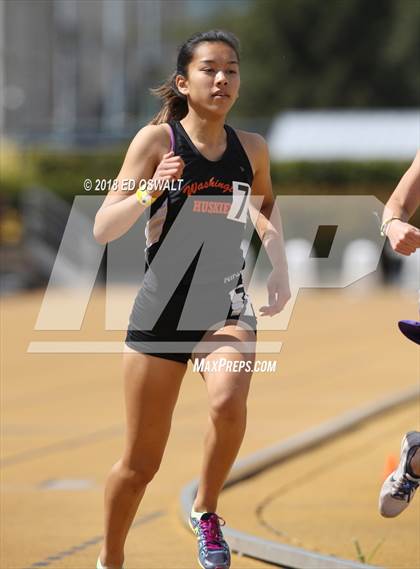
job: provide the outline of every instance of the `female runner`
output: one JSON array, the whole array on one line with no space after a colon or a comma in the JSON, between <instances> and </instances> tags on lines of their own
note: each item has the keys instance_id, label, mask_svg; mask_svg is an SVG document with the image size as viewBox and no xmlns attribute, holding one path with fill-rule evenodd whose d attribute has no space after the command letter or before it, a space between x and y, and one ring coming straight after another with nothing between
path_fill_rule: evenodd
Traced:
<instances>
[{"instance_id":1,"label":"female runner","mask_svg":"<svg viewBox=\"0 0 420 569\"><path fill-rule=\"evenodd\" d=\"M256 317L241 279L244 260L241 246L248 210L273 267L268 280L268 305L260 308L260 316L273 316L282 310L290 294L280 215L273 198L267 145L260 135L234 129L224 122L239 95L239 42L233 34L219 29L193 35L180 47L176 71L163 86L153 91L163 100L162 110L133 139L118 177L119 189L108 193L95 218L94 236L102 245L124 235L146 210L149 215L146 230L146 273L130 317L123 357L127 430L123 455L110 470L105 487L105 524L104 539L97 563L98 568L116 569L123 566L125 540L147 486L158 470L169 434L173 411L189 359L202 358L213 366L213 371L201 371L209 396L209 420L199 486L189 522L198 540L198 559L202 569L229 569L230 551L220 528L221 517L216 513L219 494L237 455L245 433L247 399L253 368L237 366L242 362L253 362L256 337ZM136 180L137 190L123 191L123 180ZM215 370L214 364L222 356L233 365Z\"/></svg>"}]
</instances>

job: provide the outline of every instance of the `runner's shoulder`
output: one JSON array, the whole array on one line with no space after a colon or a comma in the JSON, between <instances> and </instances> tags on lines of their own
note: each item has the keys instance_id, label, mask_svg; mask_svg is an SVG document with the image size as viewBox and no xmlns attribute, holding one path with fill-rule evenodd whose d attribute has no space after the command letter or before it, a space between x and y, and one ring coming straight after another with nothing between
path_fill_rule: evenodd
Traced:
<instances>
[{"instance_id":1,"label":"runner's shoulder","mask_svg":"<svg viewBox=\"0 0 420 569\"><path fill-rule=\"evenodd\" d=\"M133 152L137 152L142 154L147 153L149 156L153 155L161 158L165 153L169 152L171 145L171 141L169 127L168 123L162 123L157 125L151 124L147 124L139 130L133 139L131 144Z\"/></svg>"},{"instance_id":2,"label":"runner's shoulder","mask_svg":"<svg viewBox=\"0 0 420 569\"><path fill-rule=\"evenodd\" d=\"M268 146L266 141L264 137L258 133L246 131L239 129L234 129L239 139L247 154L251 159L254 164L258 164L258 162L268 155Z\"/></svg>"}]
</instances>

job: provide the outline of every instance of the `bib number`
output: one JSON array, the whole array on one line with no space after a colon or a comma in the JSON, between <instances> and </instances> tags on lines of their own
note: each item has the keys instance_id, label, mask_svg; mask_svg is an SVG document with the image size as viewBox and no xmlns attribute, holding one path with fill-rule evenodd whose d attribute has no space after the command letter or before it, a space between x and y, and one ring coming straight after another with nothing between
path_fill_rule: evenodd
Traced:
<instances>
[{"instance_id":1,"label":"bib number","mask_svg":"<svg viewBox=\"0 0 420 569\"><path fill-rule=\"evenodd\" d=\"M226 219L228 219L242 223L246 223L247 214L248 212L249 200L251 192L251 187L247 183L235 181L232 181L232 187L233 191L232 200L232 204L228 214Z\"/></svg>"}]
</instances>

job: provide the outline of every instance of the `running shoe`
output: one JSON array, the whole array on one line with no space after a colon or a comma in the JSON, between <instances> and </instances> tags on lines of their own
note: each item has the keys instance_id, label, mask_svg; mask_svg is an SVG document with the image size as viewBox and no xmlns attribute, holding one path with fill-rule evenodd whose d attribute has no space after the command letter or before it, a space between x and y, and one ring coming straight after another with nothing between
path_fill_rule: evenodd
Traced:
<instances>
[{"instance_id":1,"label":"running shoe","mask_svg":"<svg viewBox=\"0 0 420 569\"><path fill-rule=\"evenodd\" d=\"M225 525L225 521L215 513L205 512L199 517L190 516L189 521L190 526L197 538L198 542L198 561L202 569L229 569L231 561L229 546L224 539L222 531L220 527L220 520L223 521L221 525Z\"/></svg>"},{"instance_id":2,"label":"running shoe","mask_svg":"<svg viewBox=\"0 0 420 569\"><path fill-rule=\"evenodd\" d=\"M396 470L389 475L385 481L380 492L379 505L379 510L382 516L389 518L398 516L401 512L407 508L417 489L420 483L420 478L414 477L410 472L409 466L411 458L420 447L420 432L412 431L406 434L402 440L400 462Z\"/></svg>"}]
</instances>

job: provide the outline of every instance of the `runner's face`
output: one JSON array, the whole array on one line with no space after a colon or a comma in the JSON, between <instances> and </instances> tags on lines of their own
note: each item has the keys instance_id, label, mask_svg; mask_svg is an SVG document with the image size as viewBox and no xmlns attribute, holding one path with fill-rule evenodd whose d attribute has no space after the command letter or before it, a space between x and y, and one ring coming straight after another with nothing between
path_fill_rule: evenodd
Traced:
<instances>
[{"instance_id":1,"label":"runner's face","mask_svg":"<svg viewBox=\"0 0 420 569\"><path fill-rule=\"evenodd\" d=\"M189 104L193 107L197 106L219 115L227 114L237 99L240 85L239 62L234 50L224 42L203 42L196 47L193 58L188 67L188 79L184 79L178 87L183 87L182 92L188 96Z\"/></svg>"}]
</instances>

